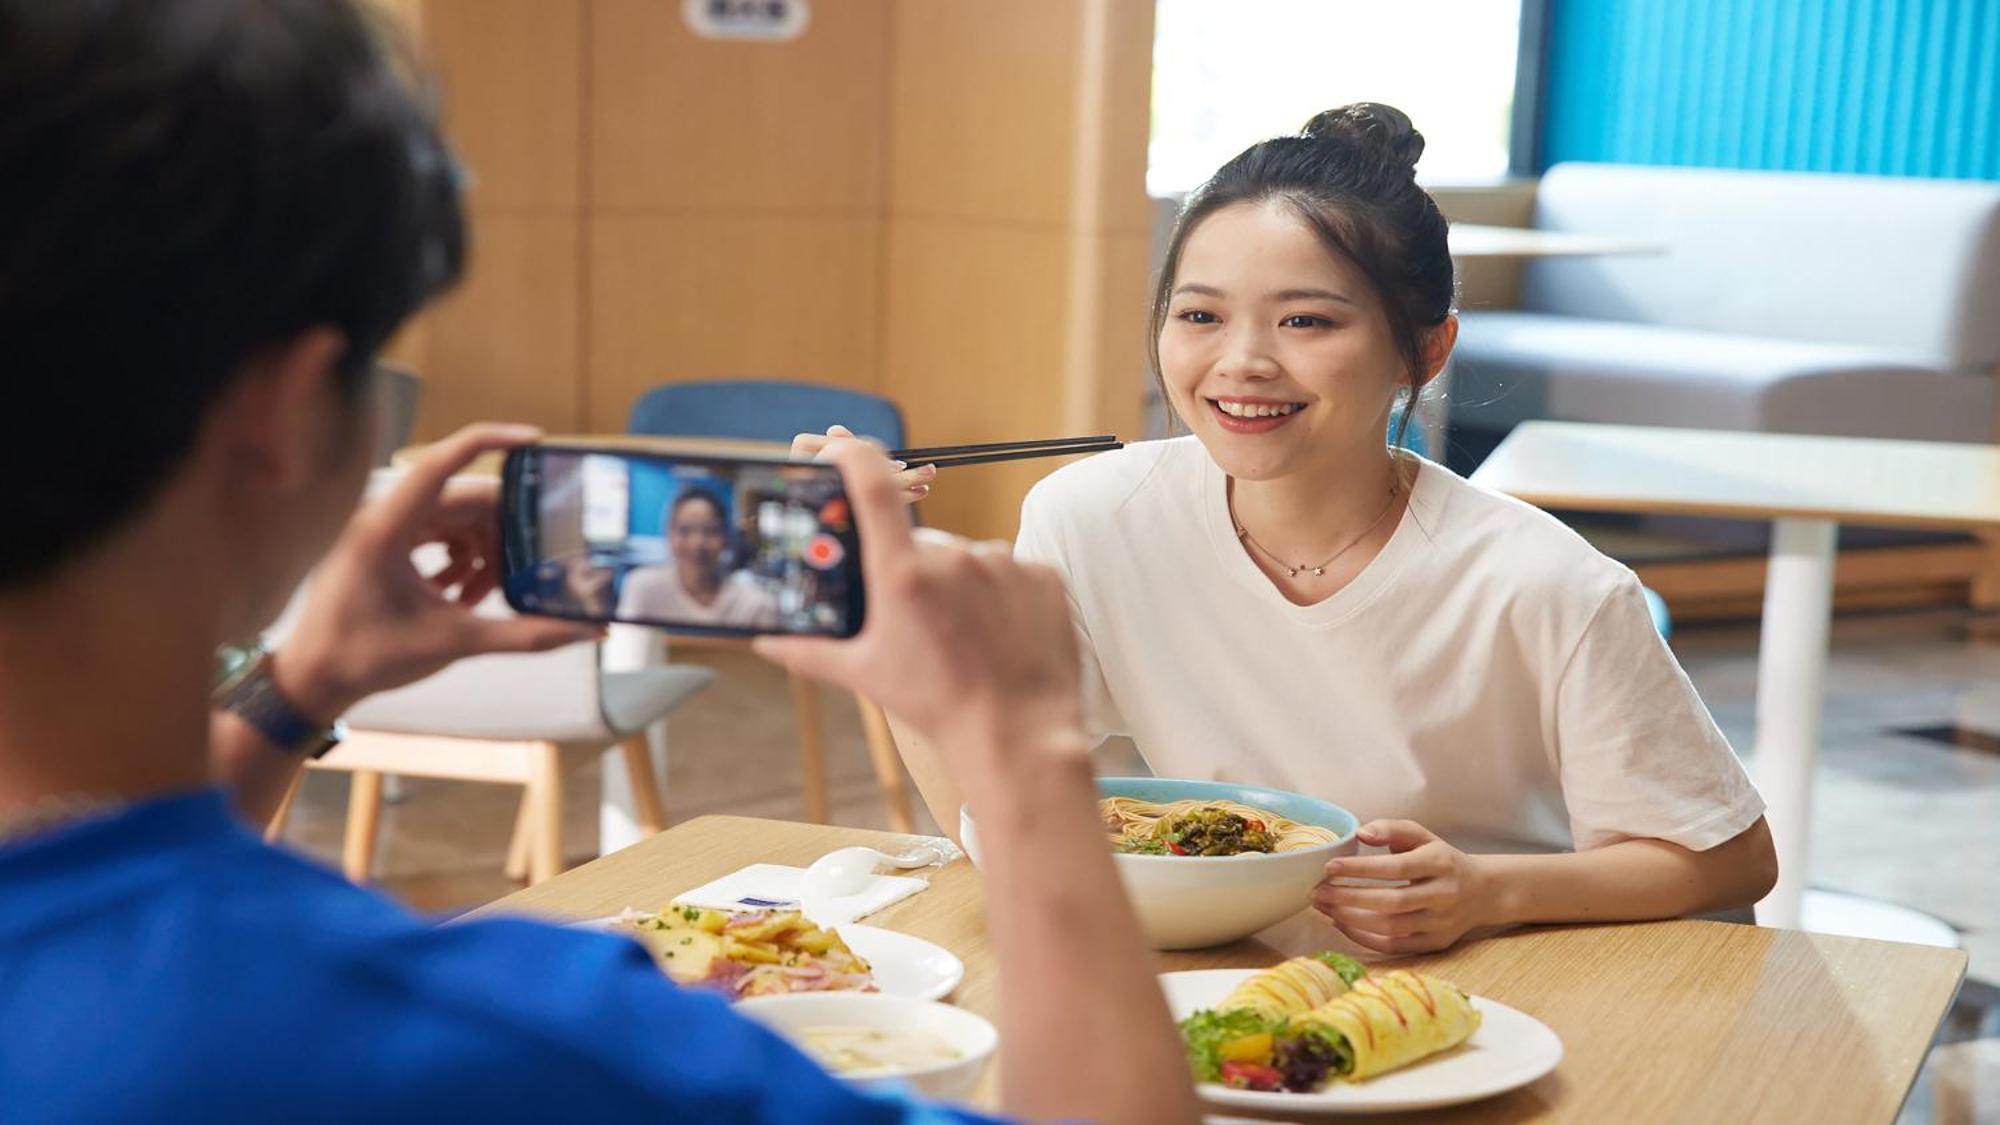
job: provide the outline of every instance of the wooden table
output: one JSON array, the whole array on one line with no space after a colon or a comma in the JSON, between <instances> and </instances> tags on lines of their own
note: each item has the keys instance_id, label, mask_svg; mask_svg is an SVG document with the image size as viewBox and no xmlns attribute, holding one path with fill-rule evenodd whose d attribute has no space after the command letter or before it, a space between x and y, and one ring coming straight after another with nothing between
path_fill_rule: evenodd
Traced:
<instances>
[{"instance_id":1,"label":"wooden table","mask_svg":"<svg viewBox=\"0 0 2000 1125\"><path fill-rule=\"evenodd\" d=\"M1543 507L1770 520L1774 524L1759 647L1756 770L1782 867L1777 888L1758 908L1759 920L1772 925L1854 932L1907 934L1911 940L1951 938L1918 914L1838 896L1805 896L1813 770L1819 742L1837 529L1840 522L1971 532L2000 526L2000 446L1537 421L1518 426L1472 476L1473 481Z\"/></svg>"},{"instance_id":2,"label":"wooden table","mask_svg":"<svg viewBox=\"0 0 2000 1125\"><path fill-rule=\"evenodd\" d=\"M1450 1111L1425 1113L1424 1121L1743 1121L1888 1122L1897 1114L1963 976L1967 958L1959 951L1709 922L1675 921L1638 925L1546 928L1505 935L1406 962L1538 1017L1561 1035L1567 1056L1555 1073L1520 1091ZM677 894L756 861L804 866L834 848L857 843L896 851L910 836L734 817L703 817L478 910L577 920L665 904ZM982 880L961 860L931 874L930 889L866 920L938 943L964 959L968 974L953 999L965 1008L995 1019L998 983L986 935ZM1325 922L1308 913L1246 942L1214 950L1157 955L1161 970L1259 966L1332 945ZM993 1075L988 1072L981 1103L991 1107Z\"/></svg>"}]
</instances>

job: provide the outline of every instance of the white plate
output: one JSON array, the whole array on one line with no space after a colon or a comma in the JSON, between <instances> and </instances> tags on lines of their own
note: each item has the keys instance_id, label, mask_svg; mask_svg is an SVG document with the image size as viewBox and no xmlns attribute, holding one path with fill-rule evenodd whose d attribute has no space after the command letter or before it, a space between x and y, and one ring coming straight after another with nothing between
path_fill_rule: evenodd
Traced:
<instances>
[{"instance_id":1,"label":"white plate","mask_svg":"<svg viewBox=\"0 0 2000 1125\"><path fill-rule=\"evenodd\" d=\"M1526 1085L1554 1070L1564 1056L1561 1041L1547 1025L1511 1007L1475 995L1471 1002L1483 1015L1482 1025L1465 1044L1432 1058L1354 1084L1336 1083L1317 1093L1279 1093L1241 1090L1207 1082L1197 1086L1201 1097L1212 1104L1285 1114L1348 1114L1435 1108L1479 1100ZM1230 969L1162 973L1160 981L1176 1021L1218 1003L1256 970Z\"/></svg>"},{"instance_id":2,"label":"white plate","mask_svg":"<svg viewBox=\"0 0 2000 1125\"><path fill-rule=\"evenodd\" d=\"M962 982L965 970L962 961L943 947L907 934L871 926L850 924L835 928L851 949L870 964L880 994L923 1000L943 1000ZM614 916L573 923L574 928L611 931L620 919Z\"/></svg>"}]
</instances>

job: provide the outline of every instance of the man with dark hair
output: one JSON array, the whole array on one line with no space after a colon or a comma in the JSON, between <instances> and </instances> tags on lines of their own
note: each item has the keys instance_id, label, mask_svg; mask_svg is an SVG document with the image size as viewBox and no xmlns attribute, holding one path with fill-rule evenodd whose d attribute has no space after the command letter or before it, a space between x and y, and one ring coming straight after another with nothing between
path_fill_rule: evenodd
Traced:
<instances>
[{"instance_id":1,"label":"man with dark hair","mask_svg":"<svg viewBox=\"0 0 2000 1125\"><path fill-rule=\"evenodd\" d=\"M438 444L386 498L354 513L373 439L371 361L398 324L457 277L466 245L452 162L407 66L350 0L0 0L0 547L0 1119L35 1120L546 1119L646 1113L665 1120L916 1121L962 1116L901 1098L856 1092L707 995L674 989L632 942L513 920L432 927L381 898L255 839L235 818L267 812L337 715L369 693L413 680L471 652L536 650L590 639L589 628L545 619L484 620L465 611L494 584L494 496L450 483L473 456L534 438L520 427L474 427ZM797 671L868 691L936 746L995 841L985 868L1002 983L1005 1103L1020 1114L1139 1120L1192 1118L1185 1066L1099 830L1078 705L1074 644L1058 580L995 551L915 543L881 456L853 442L835 444L866 548L871 616L857 640L765 639L759 650ZM213 715L208 696L216 647L256 632L317 562L311 594L281 651L256 663ZM409 560L420 542L445 543L451 563L428 579Z\"/></svg>"}]
</instances>

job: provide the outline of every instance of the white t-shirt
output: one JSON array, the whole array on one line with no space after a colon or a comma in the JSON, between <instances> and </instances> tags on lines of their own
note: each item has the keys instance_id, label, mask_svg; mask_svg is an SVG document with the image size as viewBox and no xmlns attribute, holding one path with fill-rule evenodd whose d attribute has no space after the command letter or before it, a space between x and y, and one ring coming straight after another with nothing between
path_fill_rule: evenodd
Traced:
<instances>
[{"instance_id":1,"label":"white t-shirt","mask_svg":"<svg viewBox=\"0 0 2000 1125\"><path fill-rule=\"evenodd\" d=\"M1649 836L1704 851L1753 825L1764 804L1653 624L1636 577L1544 512L1471 484L1433 463L1421 462L1406 512L1380 554L1341 591L1310 607L1291 604L1247 555L1233 532L1223 473L1194 438L1141 443L1066 466L1035 486L1024 504L1016 554L1062 571L1080 634L1092 736L1128 733L1157 775L1261 784L1316 795L1370 818L1415 819L1467 852L1550 852Z\"/></svg>"},{"instance_id":2,"label":"white t-shirt","mask_svg":"<svg viewBox=\"0 0 2000 1125\"><path fill-rule=\"evenodd\" d=\"M624 577L618 607L619 615L674 622L750 629L775 627L779 618L776 597L761 581L746 571L736 570L721 582L715 601L705 604L692 597L681 583L676 566L672 563L636 568Z\"/></svg>"}]
</instances>

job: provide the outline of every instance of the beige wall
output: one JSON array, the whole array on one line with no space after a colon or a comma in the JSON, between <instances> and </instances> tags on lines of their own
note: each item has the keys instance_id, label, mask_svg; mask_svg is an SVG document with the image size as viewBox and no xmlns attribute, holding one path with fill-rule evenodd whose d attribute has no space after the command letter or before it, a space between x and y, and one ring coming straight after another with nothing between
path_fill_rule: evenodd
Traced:
<instances>
[{"instance_id":1,"label":"beige wall","mask_svg":"<svg viewBox=\"0 0 2000 1125\"><path fill-rule=\"evenodd\" d=\"M428 376L420 433L432 437L475 417L519 418L560 430L621 431L631 403L645 388L670 380L758 377L828 382L886 394L901 404L921 445L1109 431L1137 437L1143 388L1138 376L1148 256L1144 177L1152 31L1151 0L820 0L804 38L779 44L706 41L687 31L672 0L392 0L417 16L421 42L444 79L448 129L473 174L474 259L466 282L398 343L393 354ZM928 522L978 536L1011 535L1020 497L1049 463L955 471L925 508Z\"/></svg>"},{"instance_id":2,"label":"beige wall","mask_svg":"<svg viewBox=\"0 0 2000 1125\"><path fill-rule=\"evenodd\" d=\"M1435 187L1430 191L1447 217L1454 221L1512 227L1531 226L1536 181L1528 178L1490 186L1470 187ZM1459 264L1459 304L1465 310L1517 307L1523 260L1505 258L1468 259Z\"/></svg>"}]
</instances>

